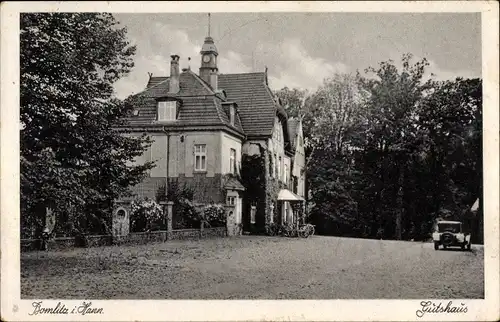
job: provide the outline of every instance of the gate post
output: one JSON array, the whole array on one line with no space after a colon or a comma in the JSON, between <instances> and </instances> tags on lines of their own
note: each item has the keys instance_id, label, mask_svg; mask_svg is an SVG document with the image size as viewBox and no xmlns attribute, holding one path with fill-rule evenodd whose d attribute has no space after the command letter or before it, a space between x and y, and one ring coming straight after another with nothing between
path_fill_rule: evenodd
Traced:
<instances>
[{"instance_id":1,"label":"gate post","mask_svg":"<svg viewBox=\"0 0 500 322\"><path fill-rule=\"evenodd\" d=\"M172 230L173 206L173 202L171 201L162 201L159 203L163 206L165 223L166 229L166 240L171 240L172 238Z\"/></svg>"},{"instance_id":2,"label":"gate post","mask_svg":"<svg viewBox=\"0 0 500 322\"><path fill-rule=\"evenodd\" d=\"M237 225L236 221L235 210L235 206L233 205L227 205L227 204L223 207L225 207L226 227L226 235L229 236L233 236L239 234L238 230L236 226Z\"/></svg>"},{"instance_id":3,"label":"gate post","mask_svg":"<svg viewBox=\"0 0 500 322\"><path fill-rule=\"evenodd\" d=\"M127 239L130 231L130 223L131 201L129 200L116 200L114 204L112 216L112 244L119 244Z\"/></svg>"}]
</instances>

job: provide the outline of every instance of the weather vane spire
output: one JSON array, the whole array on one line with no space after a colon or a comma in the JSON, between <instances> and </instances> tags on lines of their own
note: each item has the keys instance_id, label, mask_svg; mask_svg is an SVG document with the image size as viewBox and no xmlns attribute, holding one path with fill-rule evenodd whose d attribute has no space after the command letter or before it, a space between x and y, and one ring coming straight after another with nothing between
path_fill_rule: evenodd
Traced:
<instances>
[{"instance_id":1,"label":"weather vane spire","mask_svg":"<svg viewBox=\"0 0 500 322\"><path fill-rule=\"evenodd\" d=\"M210 27L211 20L211 16L209 12L208 15L208 35L210 38L210 28L211 26Z\"/></svg>"}]
</instances>

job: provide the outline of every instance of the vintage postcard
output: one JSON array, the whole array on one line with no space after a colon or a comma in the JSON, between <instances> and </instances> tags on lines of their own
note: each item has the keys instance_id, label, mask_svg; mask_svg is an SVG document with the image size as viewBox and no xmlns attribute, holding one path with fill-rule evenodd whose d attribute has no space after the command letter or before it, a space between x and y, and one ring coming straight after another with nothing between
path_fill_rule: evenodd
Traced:
<instances>
[{"instance_id":1,"label":"vintage postcard","mask_svg":"<svg viewBox=\"0 0 500 322\"><path fill-rule=\"evenodd\" d=\"M399 2L12 2L2 3L1 62L1 321L491 321L499 319L499 90L498 3L485 1Z\"/></svg>"}]
</instances>

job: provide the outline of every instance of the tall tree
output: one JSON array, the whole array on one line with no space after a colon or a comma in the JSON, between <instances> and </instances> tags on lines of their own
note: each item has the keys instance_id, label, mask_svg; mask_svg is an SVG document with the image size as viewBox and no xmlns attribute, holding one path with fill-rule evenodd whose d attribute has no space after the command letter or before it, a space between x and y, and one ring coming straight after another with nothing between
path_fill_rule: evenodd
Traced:
<instances>
[{"instance_id":1,"label":"tall tree","mask_svg":"<svg viewBox=\"0 0 500 322\"><path fill-rule=\"evenodd\" d=\"M482 207L475 218L467 211L477 198L481 199L482 183L482 92L480 79L458 79L441 83L424 77L428 64L425 59L413 63L410 53L402 56L400 69L394 61L383 62L376 68L368 68L365 75L336 75L324 80L324 85L306 98L302 109L309 118L305 125L306 143L309 150L308 178L312 194L310 202L311 218L317 226L320 233L369 237L405 239L424 239L429 237L435 220L440 217L464 221L481 242ZM282 101L297 101L299 90L284 89Z\"/></svg>"},{"instance_id":2,"label":"tall tree","mask_svg":"<svg viewBox=\"0 0 500 322\"><path fill-rule=\"evenodd\" d=\"M146 137L134 138L122 136L113 129L131 109L131 105L114 97L113 84L120 78L128 73L134 65L132 58L136 49L126 40L126 28L120 28L112 15L103 13L22 13L20 20L20 63L21 81L20 85L21 157L21 209L24 226L34 222L42 225L46 207L53 209L61 219L71 214L73 219L69 219L71 224L77 224L90 218L99 225L106 226L106 209L114 198L127 193L128 186L138 183L143 175L152 165L128 166L128 162L139 156L150 142Z\"/></svg>"},{"instance_id":3,"label":"tall tree","mask_svg":"<svg viewBox=\"0 0 500 322\"><path fill-rule=\"evenodd\" d=\"M289 117L297 118L307 113L307 110L304 110L304 99L308 96L308 92L305 90L295 88L291 89L287 87L285 87L275 92L275 93L281 101L281 102L285 109Z\"/></svg>"},{"instance_id":4,"label":"tall tree","mask_svg":"<svg viewBox=\"0 0 500 322\"><path fill-rule=\"evenodd\" d=\"M420 114L420 121L426 136L427 154L427 162L432 171L430 181L440 188L433 191L432 198L434 207L429 211L435 217L448 215L455 219L467 220L467 211L477 198L482 198L482 81L478 79L466 79L458 78L453 81L447 81L434 84L435 91L424 99Z\"/></svg>"},{"instance_id":5,"label":"tall tree","mask_svg":"<svg viewBox=\"0 0 500 322\"><path fill-rule=\"evenodd\" d=\"M358 173L353 166L359 124L362 124L363 114L360 108L361 98L356 77L348 74L337 74L325 80L323 85L313 94L308 98L306 103L311 115L308 143L312 151L309 159L308 174L314 205L311 210L312 219L322 230L322 222L331 229L339 231L345 231L357 225L357 201L355 197L360 182L357 178Z\"/></svg>"},{"instance_id":6,"label":"tall tree","mask_svg":"<svg viewBox=\"0 0 500 322\"><path fill-rule=\"evenodd\" d=\"M373 171L379 171L379 185L380 197L384 194L387 198L378 198L389 203L383 207L390 210L387 215L393 219L394 234L397 239L401 239L403 234L403 217L406 210L404 206L405 192L405 183L410 172L409 165L414 154L418 152L421 137L418 124L418 110L422 100L430 88L432 82L424 80L425 69L428 65L426 58L412 65L412 54L405 54L402 58L402 68L398 70L393 61L381 62L378 68L368 68L366 71L368 75L360 78L360 83L367 96L365 107L370 115L365 148L379 159L381 167ZM391 222L390 218L385 222Z\"/></svg>"}]
</instances>

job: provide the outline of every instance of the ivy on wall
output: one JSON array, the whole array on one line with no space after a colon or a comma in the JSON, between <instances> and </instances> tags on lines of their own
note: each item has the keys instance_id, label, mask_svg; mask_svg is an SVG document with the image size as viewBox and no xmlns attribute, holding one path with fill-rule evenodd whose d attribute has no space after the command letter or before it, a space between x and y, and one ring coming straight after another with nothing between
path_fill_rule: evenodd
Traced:
<instances>
[{"instance_id":1,"label":"ivy on wall","mask_svg":"<svg viewBox=\"0 0 500 322\"><path fill-rule=\"evenodd\" d=\"M241 181L246 189L244 193L243 204L243 223L246 229L250 231L254 231L254 226L250 225L250 220L249 216L250 212L250 208L252 205L256 205L256 224L263 226L264 222L260 223L263 219L265 215L266 205L266 171L265 152L263 148L259 146L260 154L250 155L245 154L242 156L241 167Z\"/></svg>"},{"instance_id":2,"label":"ivy on wall","mask_svg":"<svg viewBox=\"0 0 500 322\"><path fill-rule=\"evenodd\" d=\"M241 176L242 182L246 188L244 202L244 213L250 214L250 205L256 205L256 225L244 227L254 232L263 232L266 222L270 221L270 215L269 210L272 204L274 205L274 221L278 221L280 210L280 205L277 201L278 195L280 190L287 186L276 177L271 177L270 173L272 173L274 165L272 154L260 147L260 154L251 156L247 155L243 155L242 160L242 167Z\"/></svg>"},{"instance_id":3,"label":"ivy on wall","mask_svg":"<svg viewBox=\"0 0 500 322\"><path fill-rule=\"evenodd\" d=\"M274 223L279 219L279 215L281 212L281 203L278 203L277 201L280 190L286 188L286 184L280 181L277 176L273 177L269 175L266 182L266 207L268 210L273 203L274 205ZM268 157L270 161L270 169L272 169L272 153L268 151ZM265 219L269 222L270 217ZM268 172L271 173L273 172Z\"/></svg>"}]
</instances>

